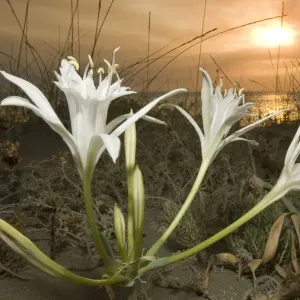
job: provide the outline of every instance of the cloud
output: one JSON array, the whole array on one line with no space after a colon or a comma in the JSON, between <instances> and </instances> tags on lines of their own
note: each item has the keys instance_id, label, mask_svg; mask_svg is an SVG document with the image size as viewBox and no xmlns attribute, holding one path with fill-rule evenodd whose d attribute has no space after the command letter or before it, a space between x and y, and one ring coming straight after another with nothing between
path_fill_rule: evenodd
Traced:
<instances>
[{"instance_id":1,"label":"cloud","mask_svg":"<svg viewBox=\"0 0 300 300\"><path fill-rule=\"evenodd\" d=\"M118 55L118 62L123 65L127 65L147 55L148 41L148 14L151 13L150 52L154 52L166 45L172 43L167 49L171 48L200 34L201 30L204 5L203 1L193 0L116 0L105 22L97 47L99 58L109 58L113 49L121 44L122 48ZM255 28L272 26L280 23L280 18L251 26L238 29L205 41L202 46L202 58L205 62L205 67L214 74L216 68L209 55L214 57L230 78L239 78L243 75L245 85L248 84L246 78L250 78L267 83L273 78L273 71L269 56L268 49L260 45L255 44L252 32ZM31 0L29 5L28 28L28 35L29 41L46 61L59 47L62 49L69 31L71 10L69 1L55 0ZM281 14L281 1L267 0L254 1L250 0L208 0L207 5L204 31L217 27L219 32L249 22ZM195 85L199 44L177 58L161 73L159 77L152 85L153 91L161 86L164 81L168 81L171 86L179 85L192 89ZM79 26L81 61L85 64L87 55L90 53L95 33L95 28L97 13L97 1L91 0L79 1ZM7 3L3 0L0 4L0 51L17 55L21 34L20 29ZM298 40L300 24L300 4L298 0L285 0L285 11L288 15L284 20L284 25L293 29L295 33L295 42L293 46L281 48L281 61L279 69L283 76L285 71L284 61L288 62L297 56L300 44ZM23 24L26 5L23 0L13 0L12 4L21 24ZM163 60L159 61L150 67L150 73L153 77L178 51ZM111 1L102 1L101 19L102 21ZM143 86L142 81L146 79L146 72L141 72L135 82L140 81L139 88ZM77 19L74 19L74 41L78 40ZM274 60L277 55L277 48L270 49ZM78 46L74 46L74 55L78 57ZM7 58L0 56L0 62L4 62Z\"/></svg>"}]
</instances>

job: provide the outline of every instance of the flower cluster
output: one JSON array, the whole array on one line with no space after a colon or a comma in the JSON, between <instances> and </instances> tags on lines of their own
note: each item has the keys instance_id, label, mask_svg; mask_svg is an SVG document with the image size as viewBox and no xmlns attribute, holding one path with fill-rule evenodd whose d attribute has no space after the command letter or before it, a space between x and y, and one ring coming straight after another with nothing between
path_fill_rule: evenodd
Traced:
<instances>
[{"instance_id":1,"label":"flower cluster","mask_svg":"<svg viewBox=\"0 0 300 300\"><path fill-rule=\"evenodd\" d=\"M300 189L300 163L295 163L300 153L300 126L287 152L284 167L277 184L258 204L242 217L229 226L205 241L185 251L170 257L155 258L155 254L178 225L187 211L196 195L209 166L221 149L230 142L244 140L257 146L256 142L240 137L250 130L283 111L276 112L229 135L229 133L235 123L248 116L252 116L250 110L255 103L247 103L242 89L237 91L236 86L222 93L222 81L221 79L215 89L207 72L202 69L203 77L201 92L203 128L200 127L187 111L176 105L167 104L163 106L174 107L184 115L196 130L201 144L202 162L191 190L175 218L159 240L158 240L143 257L143 242L145 194L142 172L136 162L136 146L137 142L135 122L141 118L160 124L165 123L146 114L159 103L169 97L187 90L178 88L155 99L135 113L124 114L107 123L107 114L111 102L118 98L135 93L127 87L123 87L117 69L118 65L114 62L118 47L113 53L112 62L104 61L107 67L107 76L104 78L104 69L98 69L99 80L95 85L94 72L94 64L91 57L82 77L78 74L79 64L73 56L62 60L59 73L55 72L57 80L55 84L65 94L68 105L71 124L71 131L65 127L42 92L36 87L27 81L2 71L4 77L22 89L31 101L21 97L13 96L8 97L1 102L1 106L18 106L28 108L43 119L52 129L60 135L69 148L82 181L87 224L90 230L96 249L104 263L105 273L101 279L91 279L79 276L67 270L42 253L31 241L6 222L0 219L0 238L15 251L41 270L59 278L82 284L96 286L112 284L122 284L128 286L147 271L184 259L206 248L232 232L255 216L268 206L282 197L291 190ZM119 155L121 142L119 136L125 132L125 151L128 199L127 223L120 208L116 205L114 209L114 221L116 238L122 262L116 259L108 241L98 228L93 209L91 182L95 167L105 148L115 163ZM20 149L9 144L5 148L9 157L14 157L13 150ZM58 158L64 164L68 159L62 153Z\"/></svg>"}]
</instances>

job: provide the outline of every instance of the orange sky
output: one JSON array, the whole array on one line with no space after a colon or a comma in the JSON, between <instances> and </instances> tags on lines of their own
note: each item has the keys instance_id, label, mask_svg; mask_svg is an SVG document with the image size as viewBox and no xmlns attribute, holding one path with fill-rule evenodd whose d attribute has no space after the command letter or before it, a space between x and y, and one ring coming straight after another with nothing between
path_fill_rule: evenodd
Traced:
<instances>
[{"instance_id":1,"label":"orange sky","mask_svg":"<svg viewBox=\"0 0 300 300\"><path fill-rule=\"evenodd\" d=\"M200 34L201 31L204 1L194 0L116 0L104 26L97 48L101 59L111 57L111 52L115 47L120 45L121 49L118 54L117 61L121 66L125 66L147 55L147 40L148 14L151 10L151 22L150 53L155 51L164 46L170 44L167 49L171 48ZM216 74L216 67L209 55L213 56L232 81L236 80L247 89L263 90L262 88L250 82L249 78L258 81L270 87L274 84L274 75L268 51L269 48L276 66L277 47L267 47L261 39L255 38L253 32L259 28L269 28L273 26L280 26L280 18L227 33L206 41L202 45L203 60L201 64L214 78ZM29 10L29 20L28 35L29 41L38 51L45 60L53 54L51 47L58 49L59 31L61 36L61 44L68 31L70 20L70 0L31 0ZM220 31L249 22L281 14L281 0L207 0L207 7L204 31L217 27ZM195 46L175 60L165 69L151 85L150 89L155 90L159 88L165 90L177 87L185 87L192 91L195 87L199 46ZM291 60L299 57L300 13L300 0L285 0L285 12L288 16L284 20L284 28L288 28L294 32L294 40L292 45L281 46L281 57L280 70L283 75L285 71L284 61L291 70ZM85 57L89 54L93 38L98 4L98 0L80 0L79 12L80 16L81 44L81 59L82 65L86 63ZM15 52L18 48L21 35L18 25L6 1L2 0L0 4L0 51L8 53ZM23 23L26 0L10 0L19 18ZM149 67L149 77L154 76L159 69L175 55L178 51ZM132 85L134 89L140 89L146 78L146 73L142 72ZM103 0L102 18L111 1ZM0 56L0 62L4 65L6 60L5 56ZM73 56L78 57L77 47ZM224 84L229 86L228 81Z\"/></svg>"}]
</instances>

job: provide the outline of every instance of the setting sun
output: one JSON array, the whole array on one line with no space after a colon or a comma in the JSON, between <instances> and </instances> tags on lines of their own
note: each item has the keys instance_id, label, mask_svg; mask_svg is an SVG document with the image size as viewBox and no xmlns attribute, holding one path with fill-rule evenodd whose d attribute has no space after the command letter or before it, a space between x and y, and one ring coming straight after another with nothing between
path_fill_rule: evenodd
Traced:
<instances>
[{"instance_id":1,"label":"setting sun","mask_svg":"<svg viewBox=\"0 0 300 300\"><path fill-rule=\"evenodd\" d=\"M254 41L257 44L261 46L268 47L275 47L279 45L285 46L293 44L294 39L294 35L292 30L288 28L284 28L277 27L273 28L259 28L253 31Z\"/></svg>"}]
</instances>

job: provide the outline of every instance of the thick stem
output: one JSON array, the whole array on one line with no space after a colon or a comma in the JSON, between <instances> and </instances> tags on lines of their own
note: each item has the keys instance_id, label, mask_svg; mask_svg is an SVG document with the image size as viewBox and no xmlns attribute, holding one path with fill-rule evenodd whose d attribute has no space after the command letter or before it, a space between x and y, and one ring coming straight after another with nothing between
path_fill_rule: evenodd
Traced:
<instances>
[{"instance_id":1,"label":"thick stem","mask_svg":"<svg viewBox=\"0 0 300 300\"><path fill-rule=\"evenodd\" d=\"M88 226L95 244L96 249L100 255L104 263L107 273L111 276L116 273L116 263L113 257L113 254L107 240L103 234L99 232L97 227L96 222L95 214L93 209L91 189L91 178L88 176L83 176L83 189L84 197L85 211L86 213Z\"/></svg>"},{"instance_id":2,"label":"thick stem","mask_svg":"<svg viewBox=\"0 0 300 300\"><path fill-rule=\"evenodd\" d=\"M190 192L181 208L176 216L168 228L160 238L155 243L149 250L146 255L147 256L154 256L159 250L163 244L171 234L178 225L190 206L194 198L198 191L204 177L208 168L210 163L210 159L205 159L202 163L196 179Z\"/></svg>"},{"instance_id":3,"label":"thick stem","mask_svg":"<svg viewBox=\"0 0 300 300\"><path fill-rule=\"evenodd\" d=\"M187 258L194 255L210 246L228 235L250 220L258 214L275 201L276 197L276 193L274 196L274 190L268 194L254 207L244 215L233 223L227 227L203 242L195 246L190 249L173 256L169 257L165 257L155 260L145 267L140 270L139 276L150 270L163 267L170 264L174 263Z\"/></svg>"},{"instance_id":4,"label":"thick stem","mask_svg":"<svg viewBox=\"0 0 300 300\"><path fill-rule=\"evenodd\" d=\"M128 197L128 211L127 222L128 242L127 246L128 256L129 260L132 260L134 255L134 245L135 241L134 236L134 214L133 193L133 168L130 168L127 172L127 177Z\"/></svg>"}]
</instances>

